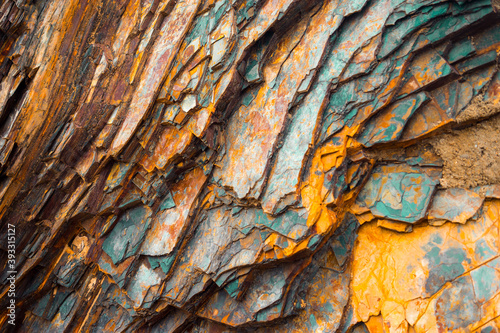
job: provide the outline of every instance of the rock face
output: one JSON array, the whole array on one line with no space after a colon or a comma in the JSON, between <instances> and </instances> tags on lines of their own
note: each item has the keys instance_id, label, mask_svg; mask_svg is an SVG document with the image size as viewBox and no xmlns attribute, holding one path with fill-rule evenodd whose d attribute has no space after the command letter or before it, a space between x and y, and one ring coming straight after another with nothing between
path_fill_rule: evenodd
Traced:
<instances>
[{"instance_id":1,"label":"rock face","mask_svg":"<svg viewBox=\"0 0 500 333\"><path fill-rule=\"evenodd\" d=\"M497 332L500 328L500 115L500 19L497 0L50 0L4 0L0 6L0 101L1 331L35 332ZM15 320L8 307L15 301Z\"/></svg>"}]
</instances>

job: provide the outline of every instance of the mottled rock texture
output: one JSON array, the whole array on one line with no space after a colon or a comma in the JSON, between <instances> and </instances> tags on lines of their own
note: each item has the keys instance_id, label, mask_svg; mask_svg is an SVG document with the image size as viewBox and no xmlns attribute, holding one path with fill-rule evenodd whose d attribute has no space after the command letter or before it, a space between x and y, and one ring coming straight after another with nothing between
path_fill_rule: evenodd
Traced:
<instances>
[{"instance_id":1,"label":"mottled rock texture","mask_svg":"<svg viewBox=\"0 0 500 333\"><path fill-rule=\"evenodd\" d=\"M500 16L498 0L3 0L0 5L0 290L0 331L54 332L499 332L500 320L500 73ZM16 326L8 324L9 270L16 271ZM8 264L8 226L15 226L16 265Z\"/></svg>"}]
</instances>

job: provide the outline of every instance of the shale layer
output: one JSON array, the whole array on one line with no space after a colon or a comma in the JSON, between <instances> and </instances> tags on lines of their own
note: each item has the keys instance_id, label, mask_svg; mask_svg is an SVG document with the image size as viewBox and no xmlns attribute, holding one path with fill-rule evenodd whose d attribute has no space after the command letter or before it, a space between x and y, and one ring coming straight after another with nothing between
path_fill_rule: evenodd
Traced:
<instances>
[{"instance_id":1,"label":"shale layer","mask_svg":"<svg viewBox=\"0 0 500 333\"><path fill-rule=\"evenodd\" d=\"M3 0L0 13L0 330L8 332L377 332L500 332L500 141L500 17L498 0ZM9 323L10 274L15 271L15 326ZM15 259L9 256L9 229L15 229Z\"/></svg>"}]
</instances>

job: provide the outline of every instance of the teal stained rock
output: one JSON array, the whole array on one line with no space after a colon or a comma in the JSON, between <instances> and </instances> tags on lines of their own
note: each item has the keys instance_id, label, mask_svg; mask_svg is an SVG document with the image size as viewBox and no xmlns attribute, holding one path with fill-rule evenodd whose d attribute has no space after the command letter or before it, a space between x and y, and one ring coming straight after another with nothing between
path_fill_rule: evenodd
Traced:
<instances>
[{"instance_id":1,"label":"teal stained rock","mask_svg":"<svg viewBox=\"0 0 500 333\"><path fill-rule=\"evenodd\" d=\"M369 208L374 215L380 217L411 223L415 223L424 218L433 193L441 175L439 169L411 167L404 165L389 165L385 166L380 166L375 168L368 182L358 196L357 203L361 206Z\"/></svg>"},{"instance_id":2,"label":"teal stained rock","mask_svg":"<svg viewBox=\"0 0 500 333\"><path fill-rule=\"evenodd\" d=\"M146 206L138 206L127 211L120 217L111 231L103 243L103 249L112 259L115 265L123 260L136 253L144 239L146 231L149 225L150 221L151 210Z\"/></svg>"},{"instance_id":3,"label":"teal stained rock","mask_svg":"<svg viewBox=\"0 0 500 333\"><path fill-rule=\"evenodd\" d=\"M382 44L378 56L381 58L385 57L395 50L397 47L401 46L401 41L407 37L412 32L431 21L437 17L447 13L450 4L444 4L434 5L418 10L413 16L404 16L393 23L393 25L389 25L383 35ZM401 12L394 12L390 19Z\"/></svg>"},{"instance_id":4,"label":"teal stained rock","mask_svg":"<svg viewBox=\"0 0 500 333\"><path fill-rule=\"evenodd\" d=\"M476 321L477 316L481 311L476 299L472 280L470 276L465 276L457 279L450 288L446 288L437 300L436 304L437 314L437 320L450 329L459 329L463 327L466 327Z\"/></svg>"},{"instance_id":5,"label":"teal stained rock","mask_svg":"<svg viewBox=\"0 0 500 333\"><path fill-rule=\"evenodd\" d=\"M495 50L492 50L492 51L485 53L481 55L470 58L462 61L454 65L461 74L463 74L469 71L484 65L491 63L495 61L497 57L497 54Z\"/></svg>"},{"instance_id":6,"label":"teal stained rock","mask_svg":"<svg viewBox=\"0 0 500 333\"><path fill-rule=\"evenodd\" d=\"M446 57L449 62L452 63L463 59L474 54L476 50L475 49L473 45L471 40L468 38L459 41L455 43L453 43L450 49L447 53Z\"/></svg>"},{"instance_id":7,"label":"teal stained rock","mask_svg":"<svg viewBox=\"0 0 500 333\"><path fill-rule=\"evenodd\" d=\"M421 105L429 99L425 93L420 93L414 97L403 100L394 104L386 110L383 110L371 120L368 123L358 139L358 141L367 147L373 146L374 144L391 142L397 140L401 135L405 125L409 118L418 110Z\"/></svg>"},{"instance_id":8,"label":"teal stained rock","mask_svg":"<svg viewBox=\"0 0 500 333\"><path fill-rule=\"evenodd\" d=\"M460 223L464 223L475 215L482 205L484 199L479 195L472 191L459 188L452 188L438 191L434 196L431 207L429 209L429 219L434 219L443 220Z\"/></svg>"}]
</instances>

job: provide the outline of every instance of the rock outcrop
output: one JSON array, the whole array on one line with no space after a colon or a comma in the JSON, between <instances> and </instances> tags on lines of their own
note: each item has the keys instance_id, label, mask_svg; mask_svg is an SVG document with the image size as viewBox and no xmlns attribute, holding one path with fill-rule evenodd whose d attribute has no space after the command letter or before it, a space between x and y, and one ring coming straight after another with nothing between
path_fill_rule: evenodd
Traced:
<instances>
[{"instance_id":1,"label":"rock outcrop","mask_svg":"<svg viewBox=\"0 0 500 333\"><path fill-rule=\"evenodd\" d=\"M0 7L0 246L2 331L39 332L498 332L500 328L500 16L498 0L4 0Z\"/></svg>"}]
</instances>

